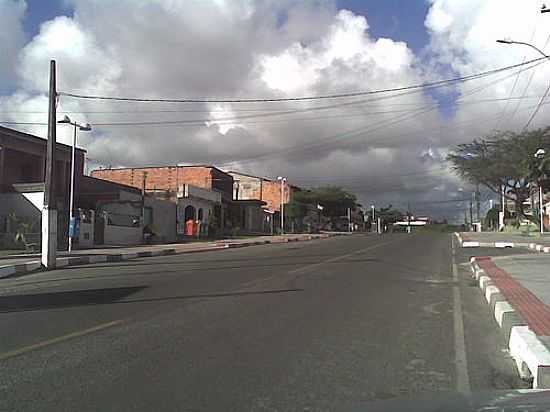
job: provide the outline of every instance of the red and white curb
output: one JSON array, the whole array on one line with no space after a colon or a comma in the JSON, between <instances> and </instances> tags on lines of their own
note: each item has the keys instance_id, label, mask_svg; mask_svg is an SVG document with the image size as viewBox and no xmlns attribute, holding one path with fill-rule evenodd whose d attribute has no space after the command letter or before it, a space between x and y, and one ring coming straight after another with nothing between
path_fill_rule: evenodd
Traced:
<instances>
[{"instance_id":1,"label":"red and white curb","mask_svg":"<svg viewBox=\"0 0 550 412\"><path fill-rule=\"evenodd\" d=\"M174 248L156 249L148 251L133 252L117 254L96 255L67 257L61 257L56 259L56 267L61 268L69 266L82 265L97 263L122 261L146 257L204 252L225 249L246 247L250 246L272 244L322 239L340 235L338 234L320 234L295 237L288 237L280 239L267 240L248 242L217 242L215 246L201 247L190 250L182 250L178 251ZM0 266L0 279L16 275L24 274L42 269L40 260L20 264Z\"/></svg>"},{"instance_id":2,"label":"red and white curb","mask_svg":"<svg viewBox=\"0 0 550 412\"><path fill-rule=\"evenodd\" d=\"M546 246L541 244L534 243L512 242L505 241L485 242L474 241L470 240L464 239L460 233L456 232L454 234L462 248L476 248L480 247L503 248L527 248L534 251L542 252L546 253L550 253L550 246Z\"/></svg>"},{"instance_id":3,"label":"red and white curb","mask_svg":"<svg viewBox=\"0 0 550 412\"><path fill-rule=\"evenodd\" d=\"M519 374L523 379L533 379L533 388L550 388L550 351L541 339L541 334L546 335L550 324L550 309L538 312L532 308L548 308L529 291L514 280L503 270L495 267L486 270L491 259L482 257L472 257L470 261L472 272L490 307L496 321L502 331L507 342L510 354L515 361Z\"/></svg>"}]
</instances>

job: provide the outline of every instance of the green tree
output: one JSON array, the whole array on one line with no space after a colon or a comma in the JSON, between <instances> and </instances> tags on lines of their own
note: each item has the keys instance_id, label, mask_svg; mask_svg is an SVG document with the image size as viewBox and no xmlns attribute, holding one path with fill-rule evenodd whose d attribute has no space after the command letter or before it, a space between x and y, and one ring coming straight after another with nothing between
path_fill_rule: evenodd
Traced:
<instances>
[{"instance_id":1,"label":"green tree","mask_svg":"<svg viewBox=\"0 0 550 412\"><path fill-rule=\"evenodd\" d=\"M455 171L463 178L472 183L479 183L497 194L501 194L501 187L505 188L505 197L513 201L518 215L536 223L536 217L526 215L524 203L530 196L532 182L544 174L548 174L548 170L540 170L547 166L533 155L540 147L550 154L550 127L547 128L518 133L510 132L496 132L484 138L476 139L472 142L458 145L447 157Z\"/></svg>"},{"instance_id":2,"label":"green tree","mask_svg":"<svg viewBox=\"0 0 550 412\"><path fill-rule=\"evenodd\" d=\"M355 210L358 206L357 199L355 195L337 186L327 186L325 187L319 187L301 191L294 193L293 198L293 202L297 205L311 205L315 206L320 205L323 207L322 214L328 217L336 217L345 215L348 208ZM303 211L305 209L300 209L300 206L296 206L297 210Z\"/></svg>"},{"instance_id":3,"label":"green tree","mask_svg":"<svg viewBox=\"0 0 550 412\"><path fill-rule=\"evenodd\" d=\"M381 218L385 223L389 223L391 224L401 220L404 218L405 214L398 210L393 208L393 207L390 203L387 207L376 210L375 211L376 216Z\"/></svg>"}]
</instances>

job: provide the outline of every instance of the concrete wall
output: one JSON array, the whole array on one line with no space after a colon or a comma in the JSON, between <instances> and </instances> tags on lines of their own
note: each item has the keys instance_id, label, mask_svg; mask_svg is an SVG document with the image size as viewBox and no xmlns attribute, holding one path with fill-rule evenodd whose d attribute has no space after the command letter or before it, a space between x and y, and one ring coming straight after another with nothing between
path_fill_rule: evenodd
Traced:
<instances>
[{"instance_id":1,"label":"concrete wall","mask_svg":"<svg viewBox=\"0 0 550 412\"><path fill-rule=\"evenodd\" d=\"M230 172L234 179L234 194L233 198L236 200L261 200L262 192L262 178L243 175L238 173Z\"/></svg>"},{"instance_id":2,"label":"concrete wall","mask_svg":"<svg viewBox=\"0 0 550 412\"><path fill-rule=\"evenodd\" d=\"M264 231L264 219L265 219L263 210L257 206L250 206L245 208L246 213L245 220L245 230L252 232L260 232Z\"/></svg>"},{"instance_id":3,"label":"concrete wall","mask_svg":"<svg viewBox=\"0 0 550 412\"><path fill-rule=\"evenodd\" d=\"M166 200L162 200L149 197L145 197L145 207L151 207L153 212L152 221L152 228L157 238L156 240L163 242L174 242L176 239L176 217L177 207L175 203Z\"/></svg>"},{"instance_id":4,"label":"concrete wall","mask_svg":"<svg viewBox=\"0 0 550 412\"><path fill-rule=\"evenodd\" d=\"M129 227L117 226L105 224L104 235L104 244L109 245L135 245L143 243L143 231L142 227Z\"/></svg>"}]
</instances>

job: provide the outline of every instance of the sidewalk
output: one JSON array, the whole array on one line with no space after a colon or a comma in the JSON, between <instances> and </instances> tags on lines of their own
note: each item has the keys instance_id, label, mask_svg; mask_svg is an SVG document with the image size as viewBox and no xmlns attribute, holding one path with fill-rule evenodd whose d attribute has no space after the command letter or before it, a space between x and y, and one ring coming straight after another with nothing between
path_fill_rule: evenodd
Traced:
<instances>
[{"instance_id":1,"label":"sidewalk","mask_svg":"<svg viewBox=\"0 0 550 412\"><path fill-rule=\"evenodd\" d=\"M511 356L515 359L520 375L525 378L533 378L533 388L550 388L550 256L529 254L501 257L484 257L472 258L471 263L474 275L508 343Z\"/></svg>"},{"instance_id":2,"label":"sidewalk","mask_svg":"<svg viewBox=\"0 0 550 412\"><path fill-rule=\"evenodd\" d=\"M542 252L550 253L550 232L549 234L530 236L518 234L513 234L498 232L460 232L462 233L454 233L462 247L494 247L499 248L518 247L527 248Z\"/></svg>"},{"instance_id":3,"label":"sidewalk","mask_svg":"<svg viewBox=\"0 0 550 412\"><path fill-rule=\"evenodd\" d=\"M294 234L274 236L264 236L240 239L225 239L219 241L137 246L131 247L115 247L80 250L70 252L58 252L56 264L58 268L67 266L126 260L142 257L201 252L240 247L268 244L284 243L295 241L303 241L326 238L344 234L342 233L324 233L320 234ZM41 269L40 254L34 254L0 259L0 278L22 274Z\"/></svg>"}]
</instances>

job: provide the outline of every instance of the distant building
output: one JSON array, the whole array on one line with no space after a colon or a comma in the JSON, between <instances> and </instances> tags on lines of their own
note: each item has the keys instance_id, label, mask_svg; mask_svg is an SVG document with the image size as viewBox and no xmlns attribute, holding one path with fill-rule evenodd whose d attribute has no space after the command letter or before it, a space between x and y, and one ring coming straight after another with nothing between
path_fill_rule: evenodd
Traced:
<instances>
[{"instance_id":1,"label":"distant building","mask_svg":"<svg viewBox=\"0 0 550 412\"><path fill-rule=\"evenodd\" d=\"M177 231L178 235L193 236L206 235L209 230L218 234L251 233L266 233L270 231L270 225L261 208L268 202L256 198L238 199L234 198L234 180L232 175L210 165L177 165L170 166L106 169L92 170L92 176L98 178L142 189L158 198L168 199L177 204ZM199 227L193 227L190 221L198 223ZM280 200L280 185L277 185L278 195ZM275 189L268 184L266 191Z\"/></svg>"},{"instance_id":2,"label":"distant building","mask_svg":"<svg viewBox=\"0 0 550 412\"><path fill-rule=\"evenodd\" d=\"M227 172L234 178L233 198L236 200L260 200L266 203L266 208L271 211L280 212L281 202L281 196L285 205L289 203L292 197L293 192L300 189L289 184L284 185L282 194L280 181L251 175L234 171Z\"/></svg>"}]
</instances>

